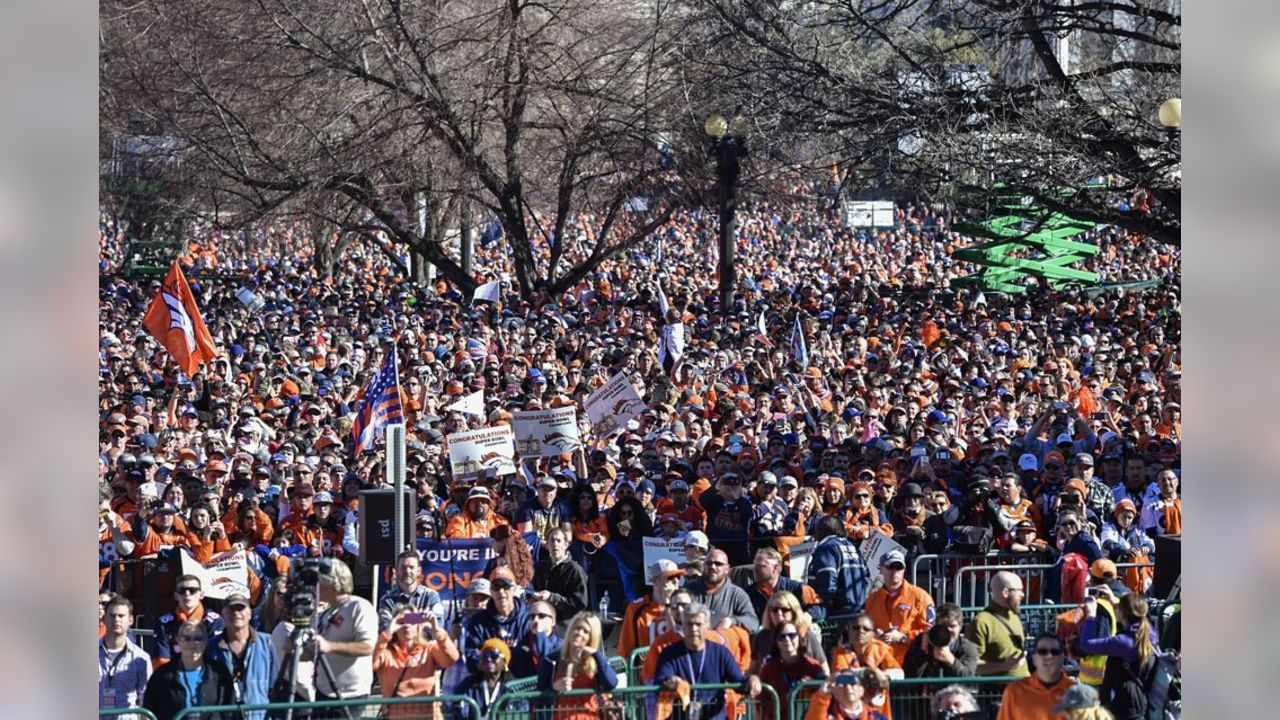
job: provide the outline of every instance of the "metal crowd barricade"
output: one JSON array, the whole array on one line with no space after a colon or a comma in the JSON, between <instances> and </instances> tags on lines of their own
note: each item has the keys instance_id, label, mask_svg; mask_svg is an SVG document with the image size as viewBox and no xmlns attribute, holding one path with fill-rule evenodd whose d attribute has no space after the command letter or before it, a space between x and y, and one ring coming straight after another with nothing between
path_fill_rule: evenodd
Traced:
<instances>
[{"instance_id":1,"label":"metal crowd barricade","mask_svg":"<svg viewBox=\"0 0 1280 720\"><path fill-rule=\"evenodd\" d=\"M1025 600L1030 603L1038 603L1044 600L1045 573L1057 567L1053 564L1008 562L1004 563L964 566L956 571L952 585L952 602L961 607L986 605L988 594L988 584L994 573L1005 571L1012 572L1022 579L1025 592Z\"/></svg>"},{"instance_id":2,"label":"metal crowd barricade","mask_svg":"<svg viewBox=\"0 0 1280 720\"><path fill-rule=\"evenodd\" d=\"M845 629L846 624L857 616L852 614L831 616L815 622L820 632L823 651L829 658L833 649L844 641Z\"/></svg>"},{"instance_id":3,"label":"metal crowd barricade","mask_svg":"<svg viewBox=\"0 0 1280 720\"><path fill-rule=\"evenodd\" d=\"M931 705L932 695L944 687L954 684L963 685L973 692L982 711L993 713L997 709L1006 685L1021 678L1013 676L987 676L983 677L915 678L890 681L889 699L893 720L931 720L933 716ZM809 707L812 695L823 685L825 681L808 681L794 686L788 698L791 720L802 720ZM872 699L864 697L864 704Z\"/></svg>"},{"instance_id":4,"label":"metal crowd barricade","mask_svg":"<svg viewBox=\"0 0 1280 720\"><path fill-rule=\"evenodd\" d=\"M1040 556L997 552L990 552L985 555L965 554L947 552L940 554L925 554L916 557L912 563L908 579L913 584L925 589L938 602L943 602L955 596L962 599L956 603L962 605L980 604L985 597L985 588L981 590L981 595L975 598L971 591L965 598L957 589L956 576L962 569L973 566L1022 564L1036 560Z\"/></svg>"},{"instance_id":5,"label":"metal crowd barricade","mask_svg":"<svg viewBox=\"0 0 1280 720\"><path fill-rule=\"evenodd\" d=\"M637 684L632 682L629 676L629 666L628 659L619 656L609 657L609 664L618 676L619 687L625 687Z\"/></svg>"},{"instance_id":6,"label":"metal crowd barricade","mask_svg":"<svg viewBox=\"0 0 1280 720\"><path fill-rule=\"evenodd\" d=\"M1045 594L1049 575L1060 567L1057 563L1033 563L1026 555L995 554L983 559L992 564L972 565L957 569L952 586L952 602L963 607L984 605L987 601L989 580L995 572L1008 571L1015 573L1023 580L1025 594L1024 601L1034 604L1043 604L1046 600ZM1137 563L1116 563L1117 571L1122 575L1128 569L1138 567L1154 567L1152 562ZM934 595L935 599L948 597L945 595Z\"/></svg>"},{"instance_id":7,"label":"metal crowd barricade","mask_svg":"<svg viewBox=\"0 0 1280 720\"><path fill-rule=\"evenodd\" d=\"M647 720L646 700L664 691L661 687L641 685L621 688L602 693L592 689L583 689L560 692L503 693L489 709L488 720L566 720L591 716L605 720ZM759 720L763 717L778 718L781 705L776 690L765 684L758 698L749 698L739 693L736 701L744 710L743 720ZM592 710L579 706L556 707L557 700L568 697L587 697L596 696L596 709ZM734 684L700 684L691 686L693 691L716 691L737 690L742 686Z\"/></svg>"},{"instance_id":8,"label":"metal crowd barricade","mask_svg":"<svg viewBox=\"0 0 1280 720\"><path fill-rule=\"evenodd\" d=\"M134 708L99 709L98 718L121 718L124 720L157 720L156 716L149 710L139 707Z\"/></svg>"},{"instance_id":9,"label":"metal crowd barricade","mask_svg":"<svg viewBox=\"0 0 1280 720\"><path fill-rule=\"evenodd\" d=\"M219 716L229 718L241 718L243 713L251 713L255 711L268 711L271 717L282 715L290 709L296 714L316 710L349 710L351 718L381 718L382 709L387 708L392 715L396 714L392 709L398 706L424 706L420 711L402 716L408 718L427 718L426 704L453 705L456 712L458 704L467 709L466 713L458 716L476 720L482 719L479 707L473 698L459 695L386 698L372 697L348 700L208 706L187 707L174 715L172 720L183 720Z\"/></svg>"},{"instance_id":10,"label":"metal crowd barricade","mask_svg":"<svg viewBox=\"0 0 1280 720\"><path fill-rule=\"evenodd\" d=\"M633 650L627 660L627 674L629 681L629 685L635 686L643 684L641 675L644 663L647 657L649 650L649 646L645 646Z\"/></svg>"}]
</instances>

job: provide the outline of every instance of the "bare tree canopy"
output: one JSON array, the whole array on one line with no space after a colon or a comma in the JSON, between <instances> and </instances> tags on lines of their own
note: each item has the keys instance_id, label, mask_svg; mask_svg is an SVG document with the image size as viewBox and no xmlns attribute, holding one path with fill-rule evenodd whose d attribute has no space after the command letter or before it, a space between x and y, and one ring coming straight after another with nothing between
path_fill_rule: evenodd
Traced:
<instances>
[{"instance_id":1,"label":"bare tree canopy","mask_svg":"<svg viewBox=\"0 0 1280 720\"><path fill-rule=\"evenodd\" d=\"M558 293L586 277L595 266L638 242L665 222L682 198L686 160L705 173L702 146L682 128L690 125L669 6L659 1L638 12L620 4L576 0L473 2L442 0L143 0L129 3L108 0L102 4L102 103L105 126L182 138L194 181L189 201L203 210L243 217L318 208L338 232L368 233L417 252L466 292L476 285L442 243L446 228L495 216L505 232L511 271L527 298L539 287Z\"/></svg>"},{"instance_id":2,"label":"bare tree canopy","mask_svg":"<svg viewBox=\"0 0 1280 720\"><path fill-rule=\"evenodd\" d=\"M700 79L751 118L755 126L810 164L839 163L852 187L876 186L980 209L995 195L1030 197L1035 204L1087 221L1114 224L1176 244L1180 244L1180 150L1175 137L1156 118L1163 101L1180 95L1180 4L1179 0L812 0L804 2L702 0L704 28L710 39L700 59Z\"/></svg>"}]
</instances>

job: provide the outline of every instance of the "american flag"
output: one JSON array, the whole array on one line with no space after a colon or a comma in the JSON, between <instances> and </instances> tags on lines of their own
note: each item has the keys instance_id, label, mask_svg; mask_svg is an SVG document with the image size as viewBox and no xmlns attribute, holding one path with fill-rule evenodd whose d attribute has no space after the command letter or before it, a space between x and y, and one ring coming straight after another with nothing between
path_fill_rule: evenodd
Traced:
<instances>
[{"instance_id":1,"label":"american flag","mask_svg":"<svg viewBox=\"0 0 1280 720\"><path fill-rule=\"evenodd\" d=\"M807 369L809 359L806 342L802 330L799 314L797 314L795 318L793 329L790 340L790 344L796 361L801 365L802 369Z\"/></svg>"},{"instance_id":2,"label":"american flag","mask_svg":"<svg viewBox=\"0 0 1280 720\"><path fill-rule=\"evenodd\" d=\"M364 401L356 416L352 429L353 440L356 454L372 447L377 431L390 424L404 422L404 414L401 402L398 380L396 354L394 347L387 355L379 371L362 390Z\"/></svg>"}]
</instances>

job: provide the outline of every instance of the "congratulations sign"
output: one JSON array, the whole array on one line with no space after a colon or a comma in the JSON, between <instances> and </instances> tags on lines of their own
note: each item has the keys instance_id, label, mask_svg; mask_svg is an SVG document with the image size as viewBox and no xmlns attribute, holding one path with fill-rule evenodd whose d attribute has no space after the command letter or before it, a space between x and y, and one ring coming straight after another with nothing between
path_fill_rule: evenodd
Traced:
<instances>
[{"instance_id":1,"label":"congratulations sign","mask_svg":"<svg viewBox=\"0 0 1280 720\"><path fill-rule=\"evenodd\" d=\"M514 439L511 426L495 427L451 434L446 438L448 447L453 476L457 478L475 476L490 477L516 473Z\"/></svg>"},{"instance_id":2,"label":"congratulations sign","mask_svg":"<svg viewBox=\"0 0 1280 720\"><path fill-rule=\"evenodd\" d=\"M626 422L642 413L646 407L635 387L628 381L624 374L618 373L612 377L603 385L585 398L584 408L593 426L593 431L597 437L604 438L621 429Z\"/></svg>"},{"instance_id":3,"label":"congratulations sign","mask_svg":"<svg viewBox=\"0 0 1280 720\"><path fill-rule=\"evenodd\" d=\"M562 407L547 410L527 411L513 413L515 448L522 458L537 457L552 457L577 451L581 447L575 407Z\"/></svg>"}]
</instances>

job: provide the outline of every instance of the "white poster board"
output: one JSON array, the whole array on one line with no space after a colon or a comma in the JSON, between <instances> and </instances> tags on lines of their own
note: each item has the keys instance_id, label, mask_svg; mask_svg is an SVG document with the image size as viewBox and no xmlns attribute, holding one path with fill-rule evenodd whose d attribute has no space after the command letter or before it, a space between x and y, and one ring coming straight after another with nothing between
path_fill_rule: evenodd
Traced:
<instances>
[{"instance_id":1,"label":"white poster board","mask_svg":"<svg viewBox=\"0 0 1280 720\"><path fill-rule=\"evenodd\" d=\"M514 434L514 445L521 458L554 457L563 454L570 454L581 448L576 408L570 406L544 410L514 412L513 416Z\"/></svg>"},{"instance_id":2,"label":"white poster board","mask_svg":"<svg viewBox=\"0 0 1280 720\"><path fill-rule=\"evenodd\" d=\"M908 554L906 548L902 546L879 530L874 529L871 533L860 545L859 550L873 577L878 577L880 558L892 550L896 550L902 553L904 557Z\"/></svg>"},{"instance_id":3,"label":"white poster board","mask_svg":"<svg viewBox=\"0 0 1280 720\"><path fill-rule=\"evenodd\" d=\"M683 549L685 543L684 539L666 540L662 538L644 537L642 541L644 564L644 572L645 582L648 583L648 568L661 559L668 559L681 566L686 562Z\"/></svg>"},{"instance_id":4,"label":"white poster board","mask_svg":"<svg viewBox=\"0 0 1280 720\"><path fill-rule=\"evenodd\" d=\"M612 377L603 385L584 399L584 408L593 425L593 432L597 438L604 438L621 429L627 421L641 414L646 408L637 390L621 372Z\"/></svg>"},{"instance_id":5,"label":"white poster board","mask_svg":"<svg viewBox=\"0 0 1280 720\"><path fill-rule=\"evenodd\" d=\"M204 595L208 598L222 600L233 594L249 595L248 578L248 571L245 552L241 550L222 553L212 556L209 563L201 564L185 551L181 551L181 564L183 574L190 574L200 578Z\"/></svg>"},{"instance_id":6,"label":"white poster board","mask_svg":"<svg viewBox=\"0 0 1280 720\"><path fill-rule=\"evenodd\" d=\"M489 477L516 473L514 442L514 435L510 426L501 426L451 434L446 437L453 476L457 478L483 475Z\"/></svg>"},{"instance_id":7,"label":"white poster board","mask_svg":"<svg viewBox=\"0 0 1280 720\"><path fill-rule=\"evenodd\" d=\"M843 205L845 226L851 228L861 228L878 227L883 228L895 226L895 207L892 201L846 201Z\"/></svg>"},{"instance_id":8,"label":"white poster board","mask_svg":"<svg viewBox=\"0 0 1280 720\"><path fill-rule=\"evenodd\" d=\"M789 549L789 578L801 582L807 582L807 570L815 545L813 540L793 545Z\"/></svg>"}]
</instances>

